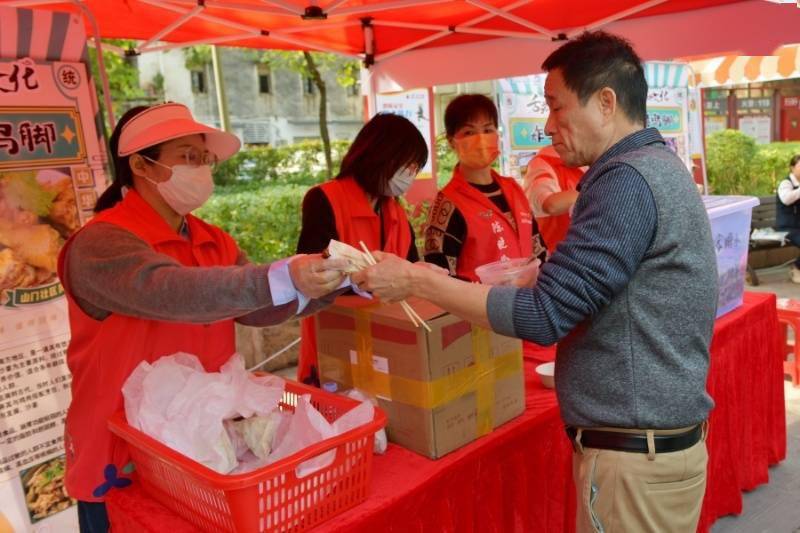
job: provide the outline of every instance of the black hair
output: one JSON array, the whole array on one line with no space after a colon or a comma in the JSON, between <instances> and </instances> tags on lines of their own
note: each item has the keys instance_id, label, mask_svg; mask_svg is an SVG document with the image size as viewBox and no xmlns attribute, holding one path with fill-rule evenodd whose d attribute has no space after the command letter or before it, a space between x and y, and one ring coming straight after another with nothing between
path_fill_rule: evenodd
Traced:
<instances>
[{"instance_id":1,"label":"black hair","mask_svg":"<svg viewBox=\"0 0 800 533\"><path fill-rule=\"evenodd\" d=\"M98 200L94 209L96 213L112 207L122 200L122 187L133 188L133 174L130 167L129 161L131 154L127 156L118 156L119 138L124 125L140 113L148 109L148 106L137 106L127 111L118 121L109 141L109 151L113 164L114 180L111 184L102 194ZM136 152L153 160L157 160L160 154L160 145L155 145Z\"/></svg>"},{"instance_id":2,"label":"black hair","mask_svg":"<svg viewBox=\"0 0 800 533\"><path fill-rule=\"evenodd\" d=\"M387 183L400 168L414 164L420 169L426 164L428 157L428 148L422 135L412 122L402 116L386 113L379 113L366 123L361 129L342 160L340 171L336 178L352 177L369 195L376 197L385 196Z\"/></svg>"},{"instance_id":3,"label":"black hair","mask_svg":"<svg viewBox=\"0 0 800 533\"><path fill-rule=\"evenodd\" d=\"M800 154L797 154L793 156L790 161L790 170L794 168L797 163L800 162Z\"/></svg>"},{"instance_id":4,"label":"black hair","mask_svg":"<svg viewBox=\"0 0 800 533\"><path fill-rule=\"evenodd\" d=\"M613 89L616 94L619 105L624 114L633 122L646 125L646 104L648 88L641 60L627 40L603 31L583 32L575 39L563 45L548 56L542 64L542 69L548 72L560 68L566 86L576 94L583 106L593 94L605 87Z\"/></svg>"},{"instance_id":5,"label":"black hair","mask_svg":"<svg viewBox=\"0 0 800 533\"><path fill-rule=\"evenodd\" d=\"M460 129L470 121L480 117L485 116L491 119L496 127L498 126L498 113L494 102L489 98L481 94L464 94L457 97L449 103L445 111L444 119L447 138L452 138L457 132Z\"/></svg>"}]
</instances>

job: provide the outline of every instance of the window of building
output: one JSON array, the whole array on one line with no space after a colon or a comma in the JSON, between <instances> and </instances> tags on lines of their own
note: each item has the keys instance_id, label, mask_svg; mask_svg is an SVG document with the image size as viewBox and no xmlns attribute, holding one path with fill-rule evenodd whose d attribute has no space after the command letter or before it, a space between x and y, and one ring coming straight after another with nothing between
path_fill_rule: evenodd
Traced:
<instances>
[{"instance_id":1,"label":"window of building","mask_svg":"<svg viewBox=\"0 0 800 533\"><path fill-rule=\"evenodd\" d=\"M206 93L207 89L206 85L205 72L197 70L191 70L191 81L192 91L195 93Z\"/></svg>"},{"instance_id":2,"label":"window of building","mask_svg":"<svg viewBox=\"0 0 800 533\"><path fill-rule=\"evenodd\" d=\"M360 82L356 81L354 84L347 87L347 95L352 97L356 97L360 95Z\"/></svg>"},{"instance_id":3,"label":"window of building","mask_svg":"<svg viewBox=\"0 0 800 533\"><path fill-rule=\"evenodd\" d=\"M258 85L260 94L271 94L271 74L268 68L259 67L257 72L258 78Z\"/></svg>"},{"instance_id":4,"label":"window of building","mask_svg":"<svg viewBox=\"0 0 800 533\"><path fill-rule=\"evenodd\" d=\"M312 95L316 93L316 87L312 78L308 77L303 77L304 93L307 95Z\"/></svg>"}]
</instances>

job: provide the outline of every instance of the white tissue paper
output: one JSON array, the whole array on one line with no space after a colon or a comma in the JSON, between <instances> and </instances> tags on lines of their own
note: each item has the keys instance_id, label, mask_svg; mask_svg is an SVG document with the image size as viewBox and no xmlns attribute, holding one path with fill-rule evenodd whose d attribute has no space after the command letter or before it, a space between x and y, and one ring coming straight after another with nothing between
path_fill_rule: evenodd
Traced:
<instances>
[{"instance_id":1,"label":"white tissue paper","mask_svg":"<svg viewBox=\"0 0 800 533\"><path fill-rule=\"evenodd\" d=\"M275 446L267 461L272 463L294 454L325 439L342 434L372 421L374 414L374 406L368 402L363 402L338 418L332 425L317 410L311 403L309 395L303 395L298 402L290 423L286 426L279 427L274 440ZM301 463L296 470L297 477L302 478L330 465L334 461L336 451L332 450Z\"/></svg>"},{"instance_id":2,"label":"white tissue paper","mask_svg":"<svg viewBox=\"0 0 800 533\"><path fill-rule=\"evenodd\" d=\"M284 393L284 380L274 376L257 377L248 373L240 356L236 354L216 373L206 373L196 356L179 352L173 356L163 357L151 364L143 362L134 370L122 389L128 423L177 451L221 473L228 473L238 465L236 450L223 423L227 419L239 417L264 416L275 410Z\"/></svg>"}]
</instances>

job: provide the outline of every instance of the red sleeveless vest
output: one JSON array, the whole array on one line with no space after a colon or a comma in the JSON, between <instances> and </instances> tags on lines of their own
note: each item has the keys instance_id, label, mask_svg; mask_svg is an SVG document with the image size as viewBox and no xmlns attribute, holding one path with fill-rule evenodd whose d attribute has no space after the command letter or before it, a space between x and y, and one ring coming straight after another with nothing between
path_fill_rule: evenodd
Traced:
<instances>
[{"instance_id":1,"label":"red sleeveless vest","mask_svg":"<svg viewBox=\"0 0 800 533\"><path fill-rule=\"evenodd\" d=\"M510 259L530 256L533 251L532 224L532 213L526 197L522 189L513 178L503 177L492 171L492 177L499 185L509 205L517 226L516 231L499 208L480 191L468 184L457 165L450 182L441 191L442 195L451 201L464 217L468 229L466 238L457 261L457 273L460 277L474 281L480 281L474 271L478 266L500 260L504 257Z\"/></svg>"},{"instance_id":2,"label":"red sleeveless vest","mask_svg":"<svg viewBox=\"0 0 800 533\"><path fill-rule=\"evenodd\" d=\"M380 250L392 253L404 259L407 255L413 238L405 211L395 198L387 197L383 199L380 210L383 223L385 242L381 248L381 222L371 205L364 191L353 178L342 178L329 181L319 186L325 194L332 208L339 240L360 250L359 242L363 241L370 250ZM311 368L317 366L317 348L314 317L307 317L302 320L301 329L301 343L298 366L298 381L306 380L311 374ZM363 305L364 301L361 297L344 296L337 299L337 305Z\"/></svg>"},{"instance_id":3,"label":"red sleeveless vest","mask_svg":"<svg viewBox=\"0 0 800 533\"><path fill-rule=\"evenodd\" d=\"M95 320L83 312L73 299L66 261L67 251L79 232L63 246L59 256L58 273L67 294L71 337L67 353L67 362L72 375L72 401L67 412L65 434L66 462L66 488L71 497L85 501L102 501L104 495L114 484L109 482L109 474L116 478L124 478L129 457L126 444L107 430L107 419L115 412L123 408L122 384L141 361L151 362L161 357L182 351L197 355L207 371L216 371L235 351L234 320L225 320L209 324L196 324L160 321L113 313L102 321ZM131 232L149 244L155 251L170 256L185 266L224 266L237 264L238 248L233 239L223 231L191 215L186 216L190 239L181 238L136 191L130 190L120 203L96 216L89 224L102 222L113 224Z\"/></svg>"}]
</instances>

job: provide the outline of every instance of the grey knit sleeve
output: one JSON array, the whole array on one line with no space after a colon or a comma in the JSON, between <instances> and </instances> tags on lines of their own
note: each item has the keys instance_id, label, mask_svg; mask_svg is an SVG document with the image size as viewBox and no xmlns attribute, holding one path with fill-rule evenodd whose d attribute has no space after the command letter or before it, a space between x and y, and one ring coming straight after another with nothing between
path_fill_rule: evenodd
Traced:
<instances>
[{"instance_id":1,"label":"grey knit sleeve","mask_svg":"<svg viewBox=\"0 0 800 533\"><path fill-rule=\"evenodd\" d=\"M75 238L67 252L65 270L68 278L64 281L79 306L91 317L101 320L114 313L164 321L203 323L244 316L259 309L259 325L276 324L295 315L296 302L276 307L272 305L268 279L269 265L249 265L242 254L238 266L187 267L180 264L173 258L155 251L145 242L126 230L107 223L97 223L83 229Z\"/></svg>"}]
</instances>

